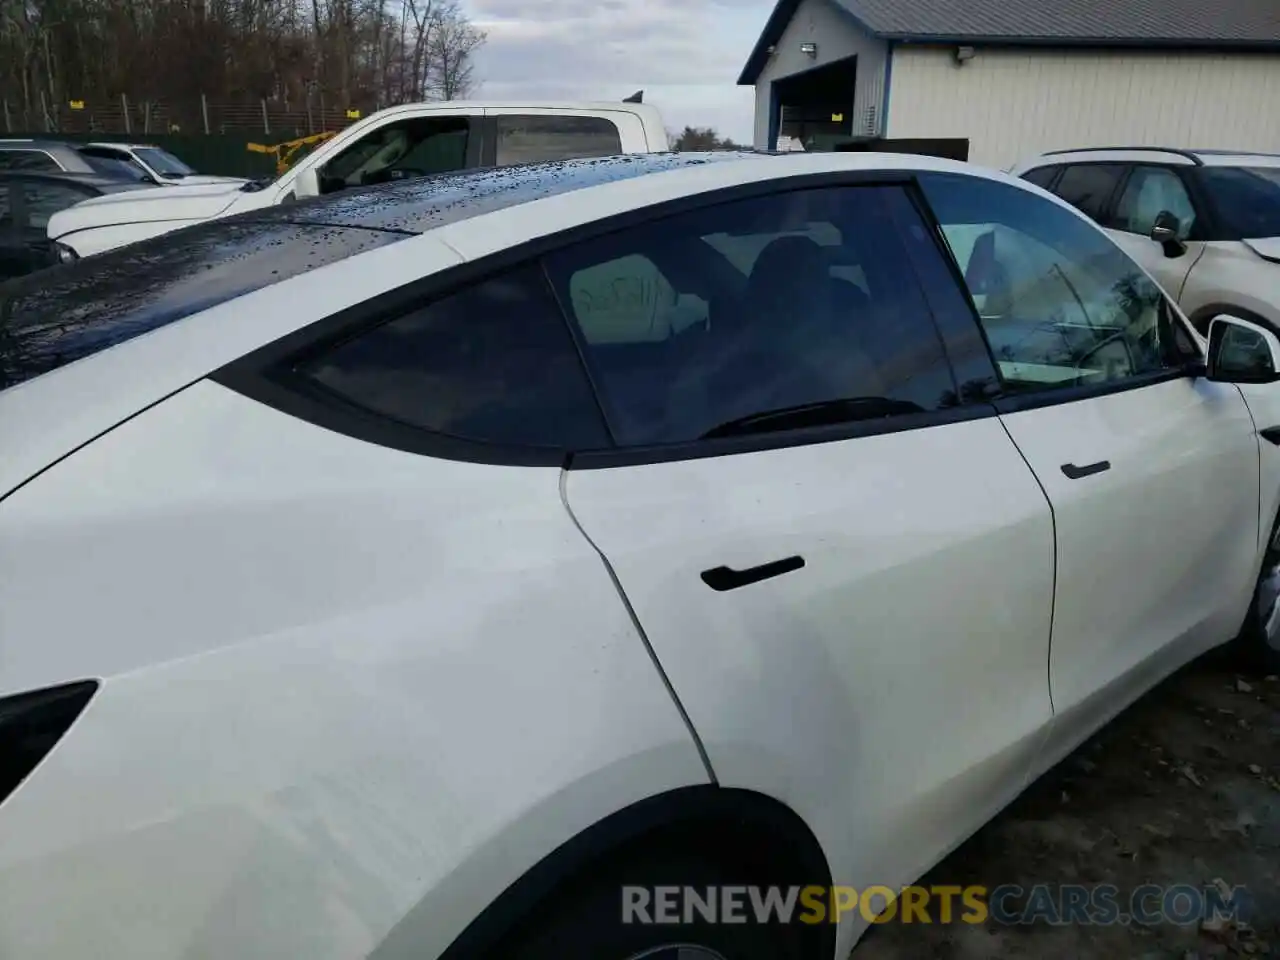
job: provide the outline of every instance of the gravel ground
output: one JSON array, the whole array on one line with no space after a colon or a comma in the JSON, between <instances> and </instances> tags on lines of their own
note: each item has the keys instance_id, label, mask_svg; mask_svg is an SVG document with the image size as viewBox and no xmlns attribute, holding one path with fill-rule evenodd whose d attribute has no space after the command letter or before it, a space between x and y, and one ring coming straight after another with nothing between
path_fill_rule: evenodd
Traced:
<instances>
[{"instance_id":1,"label":"gravel ground","mask_svg":"<svg viewBox=\"0 0 1280 960\"><path fill-rule=\"evenodd\" d=\"M851 960L1002 960L1021 957L1030 960L1205 960L1212 957L1280 955L1280 678L1234 672L1218 655L1193 664L1150 693L1044 778L921 882L932 884L1115 884L1123 905L1130 890L1145 884L1205 886L1221 879L1228 887L1245 886L1252 902L1244 924L1071 925L923 924L875 925L855 950Z\"/></svg>"}]
</instances>

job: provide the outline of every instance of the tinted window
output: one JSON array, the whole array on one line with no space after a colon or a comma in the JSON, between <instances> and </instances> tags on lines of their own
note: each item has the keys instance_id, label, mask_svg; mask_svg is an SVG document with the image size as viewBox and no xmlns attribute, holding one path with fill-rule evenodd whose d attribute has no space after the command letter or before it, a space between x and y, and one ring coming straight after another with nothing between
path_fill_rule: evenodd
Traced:
<instances>
[{"instance_id":1,"label":"tinted window","mask_svg":"<svg viewBox=\"0 0 1280 960\"><path fill-rule=\"evenodd\" d=\"M1154 283L1102 232L1061 207L1017 187L984 179L927 173L920 179L962 273L998 364L1006 391L1021 392L1114 381L1180 367L1199 352Z\"/></svg>"},{"instance_id":2,"label":"tinted window","mask_svg":"<svg viewBox=\"0 0 1280 960\"><path fill-rule=\"evenodd\" d=\"M569 248L546 259L548 273L580 332L618 442L624 445L677 443L716 435L779 430L929 411L954 403L954 382L895 219L916 217L913 206L898 188L862 187L806 190L723 204L664 219ZM774 412L815 405L808 413L772 418Z\"/></svg>"},{"instance_id":3,"label":"tinted window","mask_svg":"<svg viewBox=\"0 0 1280 960\"><path fill-rule=\"evenodd\" d=\"M1188 193L1181 179L1174 171L1167 168L1149 165L1139 165L1134 168L1117 202L1114 216L1110 225L1117 229L1148 237L1158 215L1163 212L1171 213L1179 220L1179 238L1187 239L1197 217Z\"/></svg>"},{"instance_id":4,"label":"tinted window","mask_svg":"<svg viewBox=\"0 0 1280 960\"><path fill-rule=\"evenodd\" d=\"M1057 166L1046 166L1031 170L1022 174L1022 178L1040 187L1047 189L1060 168Z\"/></svg>"},{"instance_id":5,"label":"tinted window","mask_svg":"<svg viewBox=\"0 0 1280 960\"><path fill-rule=\"evenodd\" d=\"M569 330L539 269L526 267L479 283L362 333L298 368L299 372L352 404L406 424L465 439L508 445L584 449L609 446L607 432Z\"/></svg>"},{"instance_id":6,"label":"tinted window","mask_svg":"<svg viewBox=\"0 0 1280 960\"><path fill-rule=\"evenodd\" d=\"M151 147L140 147L135 149L138 157L163 176L184 177L195 173L196 171L172 154L162 149Z\"/></svg>"},{"instance_id":7,"label":"tinted window","mask_svg":"<svg viewBox=\"0 0 1280 960\"><path fill-rule=\"evenodd\" d=\"M328 193L353 187L421 177L462 169L465 165L470 125L467 117L435 117L406 120L377 128L352 144L323 166L319 172L321 192Z\"/></svg>"},{"instance_id":8,"label":"tinted window","mask_svg":"<svg viewBox=\"0 0 1280 960\"><path fill-rule=\"evenodd\" d=\"M506 165L528 162L606 156L623 153L618 130L613 122L602 117L574 116L501 115L496 118L497 130L497 165Z\"/></svg>"},{"instance_id":9,"label":"tinted window","mask_svg":"<svg viewBox=\"0 0 1280 960\"><path fill-rule=\"evenodd\" d=\"M78 263L0 285L0 389L6 388L246 293L373 248L404 239L406 235L348 228L233 219L180 230L88 258Z\"/></svg>"},{"instance_id":10,"label":"tinted window","mask_svg":"<svg viewBox=\"0 0 1280 960\"><path fill-rule=\"evenodd\" d=\"M22 189L26 203L27 225L32 228L45 229L52 214L89 198L93 193L65 184L32 180L22 183Z\"/></svg>"},{"instance_id":11,"label":"tinted window","mask_svg":"<svg viewBox=\"0 0 1280 960\"><path fill-rule=\"evenodd\" d=\"M0 149L0 169L20 170L55 171L61 169L49 154L41 151L22 149Z\"/></svg>"},{"instance_id":12,"label":"tinted window","mask_svg":"<svg viewBox=\"0 0 1280 960\"><path fill-rule=\"evenodd\" d=\"M1107 204L1119 182L1125 168L1118 164L1080 164L1067 167L1054 190L1061 198L1096 220L1101 219Z\"/></svg>"},{"instance_id":13,"label":"tinted window","mask_svg":"<svg viewBox=\"0 0 1280 960\"><path fill-rule=\"evenodd\" d=\"M1229 235L1249 239L1280 237L1280 168L1271 167L1241 168L1206 166L1197 171L1206 187L1220 218L1226 227Z\"/></svg>"}]
</instances>

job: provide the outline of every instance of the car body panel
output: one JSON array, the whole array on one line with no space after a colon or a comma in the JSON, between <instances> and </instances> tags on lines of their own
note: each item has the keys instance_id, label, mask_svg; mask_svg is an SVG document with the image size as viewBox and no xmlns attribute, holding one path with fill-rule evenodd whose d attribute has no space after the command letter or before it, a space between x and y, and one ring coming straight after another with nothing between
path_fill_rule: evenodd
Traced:
<instances>
[{"instance_id":1,"label":"car body panel","mask_svg":"<svg viewBox=\"0 0 1280 960\"><path fill-rule=\"evenodd\" d=\"M425 232L259 287L269 260L231 256L174 300L201 311L0 392L0 695L94 675L104 683L79 722L0 810L0 956L226 957L364 957L409 916L414 929L387 960L433 956L539 858L628 803L677 787L711 782L758 791L795 809L819 839L836 883L901 885L917 878L1132 696L1235 628L1280 460L1250 432L1280 393L1211 384L1181 381L997 416L991 407L941 425L722 456L593 469L494 466L407 453L328 429L205 379L233 361L315 322L446 269L634 209L795 174L936 170L1013 182L1008 176L933 157L796 153L785 157L733 157L665 169L542 195L520 170L507 174L513 207L487 186L435 215L400 184L219 223L228 229L317 229ZM1088 577L1107 576L1106 608L1135 633L1109 677L1096 661ZM1117 505L1045 480L1062 461L1115 457ZM711 591L699 574L717 565L743 566L800 554L804 568L738 591ZM1063 676L1082 694L1054 715L1050 673L1060 623L1085 653ZM139 257L216 243L212 226L134 249ZM1149 519L1162 522L1148 540L1107 541L1123 511ZM619 170L618 159L546 166L564 181L574 169ZM840 929L841 958L868 922L855 914ZM1055 598L1057 535L1066 547L1063 602ZM138 304L153 310L169 294L142 287ZM1250 475L1224 497L1222 469ZM248 288L221 303L238 265ZM98 260L104 273L128 259L122 250ZM1138 569L1153 576L1121 594Z\"/></svg>"},{"instance_id":2,"label":"car body panel","mask_svg":"<svg viewBox=\"0 0 1280 960\"><path fill-rule=\"evenodd\" d=\"M368 954L404 915L437 890L419 955L436 956L488 902L551 849L615 810L660 791L709 781L697 749L596 553L576 529L559 496L560 471L440 461L358 441L292 418L207 381L192 386L66 459L0 504L0 602L5 611L0 681L6 691L74 675L103 681L82 722L4 805L0 823L0 955L38 958L71 956L307 958L341 960ZM466 897L447 882L477 856L487 864ZM76 923L48 923L50 902Z\"/></svg>"},{"instance_id":3,"label":"car body panel","mask_svg":"<svg viewBox=\"0 0 1280 960\"><path fill-rule=\"evenodd\" d=\"M1052 519L1043 492L996 417L917 430L757 453L622 468L569 471L566 499L583 529L608 560L703 743L720 784L758 789L787 803L805 818L829 854L836 881L856 886L907 884L1018 794L1051 718L1047 670L1054 573ZM715 592L699 578L702 571L723 565L742 570L794 555L804 557L804 568L739 590ZM854 912L843 920L839 950L847 951L868 921Z\"/></svg>"}]
</instances>

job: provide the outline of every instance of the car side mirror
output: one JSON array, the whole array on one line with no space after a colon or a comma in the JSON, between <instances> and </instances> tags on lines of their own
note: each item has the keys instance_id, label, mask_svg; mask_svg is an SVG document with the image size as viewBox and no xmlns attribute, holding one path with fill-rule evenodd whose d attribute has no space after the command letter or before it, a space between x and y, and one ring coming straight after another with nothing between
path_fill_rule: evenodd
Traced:
<instances>
[{"instance_id":1,"label":"car side mirror","mask_svg":"<svg viewBox=\"0 0 1280 960\"><path fill-rule=\"evenodd\" d=\"M306 167L299 170L295 178L293 192L296 199L315 197L320 195L319 180L318 173L315 167Z\"/></svg>"},{"instance_id":2,"label":"car side mirror","mask_svg":"<svg viewBox=\"0 0 1280 960\"><path fill-rule=\"evenodd\" d=\"M1177 217L1168 211L1161 211L1155 218L1149 235L1150 239L1162 245L1166 258L1176 258L1186 252L1186 246L1179 237L1181 225Z\"/></svg>"},{"instance_id":3,"label":"car side mirror","mask_svg":"<svg viewBox=\"0 0 1280 960\"><path fill-rule=\"evenodd\" d=\"M1210 321L1206 365L1206 378L1213 381L1242 384L1256 384L1280 381L1280 337L1261 325L1229 315L1218 315Z\"/></svg>"}]
</instances>

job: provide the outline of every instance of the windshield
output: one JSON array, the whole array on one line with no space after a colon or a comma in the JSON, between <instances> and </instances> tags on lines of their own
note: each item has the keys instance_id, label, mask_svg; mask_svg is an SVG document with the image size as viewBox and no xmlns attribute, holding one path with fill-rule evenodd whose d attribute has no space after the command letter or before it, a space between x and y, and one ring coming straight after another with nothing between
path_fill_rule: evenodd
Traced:
<instances>
[{"instance_id":1,"label":"windshield","mask_svg":"<svg viewBox=\"0 0 1280 960\"><path fill-rule=\"evenodd\" d=\"M1245 239L1280 237L1280 167L1217 167L1210 166L1201 169L1202 178L1227 229L1233 234Z\"/></svg>"},{"instance_id":2,"label":"windshield","mask_svg":"<svg viewBox=\"0 0 1280 960\"><path fill-rule=\"evenodd\" d=\"M163 177L180 178L195 174L195 170L170 153L160 148L152 147L140 147L134 149L135 155Z\"/></svg>"},{"instance_id":3,"label":"windshield","mask_svg":"<svg viewBox=\"0 0 1280 960\"><path fill-rule=\"evenodd\" d=\"M127 161L82 153L85 160L97 173L116 178L122 178L134 181L141 181L150 176L139 167Z\"/></svg>"}]
</instances>

